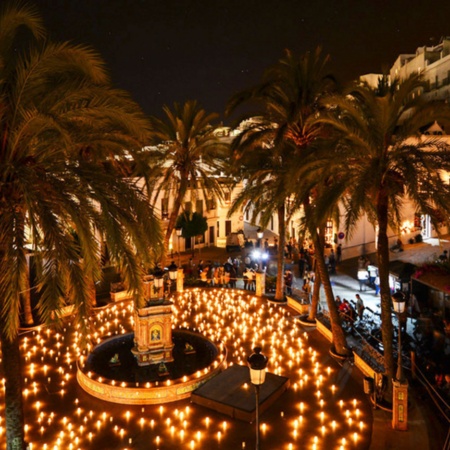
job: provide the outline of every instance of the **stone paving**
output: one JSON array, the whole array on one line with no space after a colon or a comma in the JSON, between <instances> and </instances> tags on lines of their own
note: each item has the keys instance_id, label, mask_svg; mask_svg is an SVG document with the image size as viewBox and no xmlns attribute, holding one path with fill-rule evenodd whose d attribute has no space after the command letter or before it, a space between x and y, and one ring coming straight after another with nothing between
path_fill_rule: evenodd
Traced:
<instances>
[{"instance_id":1,"label":"stone paving","mask_svg":"<svg viewBox=\"0 0 450 450\"><path fill-rule=\"evenodd\" d=\"M390 426L390 414L379 410L374 411L363 390L363 375L348 362L341 366L328 354L329 344L314 328L299 327L288 308L273 305L242 290L215 289L215 296L206 300L213 307L210 320L205 317L198 322L199 309L190 317L182 307L179 312L182 323L216 335L229 346L229 363L243 364L255 343L262 343L270 359L269 371L290 376L291 387L261 418L261 448L273 450L332 449L429 449L440 448L430 445L428 424L416 404L416 399L411 396L410 432L394 432ZM140 407L113 404L93 398L80 389L76 381L77 342L68 321L60 331L45 328L28 331L22 335L22 349L25 356L24 372L24 392L26 411L27 435L31 450L88 449L102 450L161 449L244 449L254 447L254 426L183 401L171 404ZM96 339L103 339L109 332L122 333L130 329L130 310L126 303L110 306L97 314L112 317L99 327ZM334 281L335 294L353 298L360 286L351 274L353 268L351 260L345 272L340 267ZM423 243L406 246L403 256L410 255L411 261L420 262L441 253L441 249L433 244ZM204 249L193 258L196 263L201 259L225 262L227 256L223 249ZM363 292L365 302L376 307L377 299L371 291ZM4 420L0 424L0 449L6 448L4 440ZM187 262L191 255L181 255L181 261ZM4 414L4 403L0 402L0 416ZM218 322L211 321L214 314Z\"/></svg>"}]
</instances>

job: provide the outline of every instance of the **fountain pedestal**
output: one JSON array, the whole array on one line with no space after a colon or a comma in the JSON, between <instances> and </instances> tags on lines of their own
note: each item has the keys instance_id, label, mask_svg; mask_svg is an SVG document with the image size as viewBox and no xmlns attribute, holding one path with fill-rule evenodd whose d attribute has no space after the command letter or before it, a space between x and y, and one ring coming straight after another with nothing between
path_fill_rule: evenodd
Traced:
<instances>
[{"instance_id":1,"label":"fountain pedestal","mask_svg":"<svg viewBox=\"0 0 450 450\"><path fill-rule=\"evenodd\" d=\"M162 302L156 303L149 302L146 307L138 309L134 314L134 322L135 334L134 341L135 345L131 350L139 366L164 363L173 361L172 351L174 346L172 339L172 301L165 300Z\"/></svg>"}]
</instances>

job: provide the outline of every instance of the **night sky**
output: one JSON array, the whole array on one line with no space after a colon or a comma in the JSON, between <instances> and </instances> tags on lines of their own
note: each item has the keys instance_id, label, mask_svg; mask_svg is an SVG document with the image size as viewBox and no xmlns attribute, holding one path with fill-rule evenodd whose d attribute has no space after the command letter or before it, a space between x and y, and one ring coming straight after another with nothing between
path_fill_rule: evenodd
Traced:
<instances>
[{"instance_id":1,"label":"night sky","mask_svg":"<svg viewBox=\"0 0 450 450\"><path fill-rule=\"evenodd\" d=\"M286 47L300 54L321 45L332 58L330 68L343 82L365 73L380 72L382 67L391 67L399 53L414 53L418 46L438 44L441 36L450 35L450 1L398 0L220 0L35 0L52 39L57 41L68 40L93 46L106 61L115 85L130 92L146 113L161 116L162 105L196 98L208 112L222 113L227 101L234 92L253 85L259 81L264 69L281 57Z\"/></svg>"}]
</instances>

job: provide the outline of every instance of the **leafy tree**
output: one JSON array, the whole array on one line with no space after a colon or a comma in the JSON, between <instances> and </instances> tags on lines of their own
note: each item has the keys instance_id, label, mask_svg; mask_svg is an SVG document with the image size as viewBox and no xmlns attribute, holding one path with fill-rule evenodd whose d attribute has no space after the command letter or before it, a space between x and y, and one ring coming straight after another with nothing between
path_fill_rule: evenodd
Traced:
<instances>
[{"instance_id":1,"label":"leafy tree","mask_svg":"<svg viewBox=\"0 0 450 450\"><path fill-rule=\"evenodd\" d=\"M177 219L176 228L182 228L182 237L186 239L190 239L194 237L204 235L208 228L207 219L199 213L196 212L192 213L185 211Z\"/></svg>"},{"instance_id":2,"label":"leafy tree","mask_svg":"<svg viewBox=\"0 0 450 450\"><path fill-rule=\"evenodd\" d=\"M450 153L447 145L438 137L421 135L421 129L436 120L448 125L450 116L448 106L438 102L425 103L417 93L424 86L419 77L413 76L400 83L397 79L389 86L381 84L382 89L375 90L364 84L357 84L346 90L342 96L335 95L323 100L330 110L321 112L319 122L334 129L341 136L336 148L316 160L317 170L311 175L316 177L317 185L332 180L317 207L322 208L340 198L344 204L347 235L351 235L358 223L358 219L365 213L377 230L377 260L380 279L382 331L386 373L391 379L394 373L392 311L389 283L389 255L388 226L397 231L402 220L402 205L407 200L412 201L422 214L428 214L436 226L443 212L450 213L450 185L443 179L442 170L450 170Z\"/></svg>"},{"instance_id":3,"label":"leafy tree","mask_svg":"<svg viewBox=\"0 0 450 450\"><path fill-rule=\"evenodd\" d=\"M124 278L139 300L141 289L141 267L157 250L162 238L158 223L146 197L124 175L132 175L130 161L139 156L139 152L148 136L149 125L136 104L123 92L112 88L101 59L91 49L66 43L56 44L43 40L44 32L41 19L33 7L18 5L6 5L0 16L0 211L0 336L5 386L7 448L24 448L21 363L18 333L22 292L28 288L27 248L30 244L35 256L37 284L41 297L37 306L41 318L46 321L58 316L65 304L73 304L77 323L86 333L89 327L94 282L100 278L100 238L107 242L111 259L122 269ZM22 40L17 42L19 31Z\"/></svg>"},{"instance_id":4,"label":"leafy tree","mask_svg":"<svg viewBox=\"0 0 450 450\"><path fill-rule=\"evenodd\" d=\"M151 151L149 155L149 161L153 179L147 184L154 203L163 194L165 198L174 198L173 205L169 215L165 236L165 247L167 252L169 241L174 229L177 218L182 210L183 204L188 198L195 203L198 192L202 192L204 200L215 197L222 198L223 192L219 177L221 172L225 171L228 152L228 145L224 141L217 138L214 133L215 129L212 125L218 118L218 114L209 114L195 101L188 101L182 105L175 103L172 111L167 105L163 108L165 115L164 120L156 117L151 118L154 139L158 144L158 150Z\"/></svg>"}]
</instances>

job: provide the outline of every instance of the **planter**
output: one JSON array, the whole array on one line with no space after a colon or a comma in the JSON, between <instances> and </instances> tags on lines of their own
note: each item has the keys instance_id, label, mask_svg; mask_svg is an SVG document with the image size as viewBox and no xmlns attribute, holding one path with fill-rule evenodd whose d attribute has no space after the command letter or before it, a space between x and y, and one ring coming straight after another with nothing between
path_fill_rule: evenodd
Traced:
<instances>
[{"instance_id":1,"label":"planter","mask_svg":"<svg viewBox=\"0 0 450 450\"><path fill-rule=\"evenodd\" d=\"M376 371L360 356L357 352L353 351L354 363L357 368L367 377L369 377L375 379L375 377Z\"/></svg>"},{"instance_id":2,"label":"planter","mask_svg":"<svg viewBox=\"0 0 450 450\"><path fill-rule=\"evenodd\" d=\"M348 358L352 358L353 354L351 351L348 355L344 355L337 353L333 345L331 348L330 346L329 352L332 357L340 361L344 361L348 359Z\"/></svg>"},{"instance_id":3,"label":"planter","mask_svg":"<svg viewBox=\"0 0 450 450\"><path fill-rule=\"evenodd\" d=\"M290 307L299 313L303 315L305 315L309 314L310 304L303 299L298 299L287 295L286 297L288 306Z\"/></svg>"},{"instance_id":4,"label":"planter","mask_svg":"<svg viewBox=\"0 0 450 450\"><path fill-rule=\"evenodd\" d=\"M316 322L317 330L325 337L331 342L333 341L332 331L322 322L318 319L316 319Z\"/></svg>"},{"instance_id":5,"label":"planter","mask_svg":"<svg viewBox=\"0 0 450 450\"><path fill-rule=\"evenodd\" d=\"M301 325L311 327L316 327L316 319L310 320L308 320L308 314L303 314L297 318L297 320Z\"/></svg>"}]
</instances>

